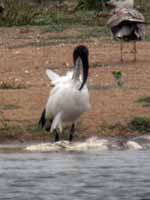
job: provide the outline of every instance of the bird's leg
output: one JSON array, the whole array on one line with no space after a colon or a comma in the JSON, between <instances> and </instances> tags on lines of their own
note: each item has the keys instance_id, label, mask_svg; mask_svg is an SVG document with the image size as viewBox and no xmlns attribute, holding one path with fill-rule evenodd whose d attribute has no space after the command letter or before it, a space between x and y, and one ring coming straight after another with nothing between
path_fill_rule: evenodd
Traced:
<instances>
[{"instance_id":1,"label":"bird's leg","mask_svg":"<svg viewBox=\"0 0 150 200\"><path fill-rule=\"evenodd\" d=\"M134 54L134 60L132 61L136 62L136 56L137 52L136 45L136 41L133 42L133 46L134 52L133 50Z\"/></svg>"},{"instance_id":2,"label":"bird's leg","mask_svg":"<svg viewBox=\"0 0 150 200\"><path fill-rule=\"evenodd\" d=\"M69 141L72 142L75 130L75 124L73 123L70 130Z\"/></svg>"},{"instance_id":3,"label":"bird's leg","mask_svg":"<svg viewBox=\"0 0 150 200\"><path fill-rule=\"evenodd\" d=\"M59 140L59 134L57 130L57 129L54 130L55 134L55 142L58 142Z\"/></svg>"},{"instance_id":4,"label":"bird's leg","mask_svg":"<svg viewBox=\"0 0 150 200\"><path fill-rule=\"evenodd\" d=\"M120 46L120 51L121 55L119 56L121 56L120 61L121 59L121 63L123 63L123 41L121 41Z\"/></svg>"}]
</instances>

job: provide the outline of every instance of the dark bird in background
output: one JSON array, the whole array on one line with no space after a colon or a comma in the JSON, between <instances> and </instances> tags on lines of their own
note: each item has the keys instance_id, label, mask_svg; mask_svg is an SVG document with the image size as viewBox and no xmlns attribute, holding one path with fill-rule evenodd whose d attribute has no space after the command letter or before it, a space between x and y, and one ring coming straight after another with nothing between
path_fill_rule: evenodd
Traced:
<instances>
[{"instance_id":1,"label":"dark bird in background","mask_svg":"<svg viewBox=\"0 0 150 200\"><path fill-rule=\"evenodd\" d=\"M134 61L136 61L136 52L137 54L136 42L139 41L144 40L145 32L145 28L144 23L145 25L145 19L143 15L140 12L133 8L132 9L130 4L130 8L120 8L122 7L117 8L113 11L112 15L108 21L107 24L110 28L114 39L120 41L121 62L123 62L123 42L133 42L133 49L134 57Z\"/></svg>"},{"instance_id":2,"label":"dark bird in background","mask_svg":"<svg viewBox=\"0 0 150 200\"><path fill-rule=\"evenodd\" d=\"M4 3L2 2L0 2L0 14L4 14L3 13L5 9Z\"/></svg>"}]
</instances>

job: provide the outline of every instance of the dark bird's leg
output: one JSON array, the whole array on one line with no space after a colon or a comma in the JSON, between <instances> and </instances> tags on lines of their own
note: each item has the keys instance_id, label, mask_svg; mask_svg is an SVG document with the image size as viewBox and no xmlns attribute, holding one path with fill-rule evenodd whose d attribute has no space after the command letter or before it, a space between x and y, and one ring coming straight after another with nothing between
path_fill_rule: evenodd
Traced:
<instances>
[{"instance_id":1,"label":"dark bird's leg","mask_svg":"<svg viewBox=\"0 0 150 200\"><path fill-rule=\"evenodd\" d=\"M133 44L133 48L134 58L133 62L136 62L136 56L137 52L136 45L136 41L134 41Z\"/></svg>"},{"instance_id":2,"label":"dark bird's leg","mask_svg":"<svg viewBox=\"0 0 150 200\"><path fill-rule=\"evenodd\" d=\"M72 142L75 130L75 124L72 124L70 131L69 140L71 142Z\"/></svg>"},{"instance_id":3,"label":"dark bird's leg","mask_svg":"<svg viewBox=\"0 0 150 200\"><path fill-rule=\"evenodd\" d=\"M122 64L123 62L123 41L121 41L120 44L120 54L121 52L120 57L121 55L120 59Z\"/></svg>"},{"instance_id":4,"label":"dark bird's leg","mask_svg":"<svg viewBox=\"0 0 150 200\"><path fill-rule=\"evenodd\" d=\"M55 142L58 142L60 138L59 139L59 134L57 130L56 129L54 130L55 136Z\"/></svg>"}]
</instances>

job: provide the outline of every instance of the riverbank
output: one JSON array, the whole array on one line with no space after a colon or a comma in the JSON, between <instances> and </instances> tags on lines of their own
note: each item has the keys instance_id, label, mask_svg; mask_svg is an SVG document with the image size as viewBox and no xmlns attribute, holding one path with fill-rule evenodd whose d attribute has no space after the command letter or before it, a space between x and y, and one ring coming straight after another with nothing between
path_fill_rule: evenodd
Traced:
<instances>
[{"instance_id":1,"label":"riverbank","mask_svg":"<svg viewBox=\"0 0 150 200\"><path fill-rule=\"evenodd\" d=\"M131 53L132 49L132 44L125 44L125 63L120 63L120 51L119 43L112 41L110 37L104 34L107 29L99 28L99 36L90 35L91 29L86 27L67 29L61 32L49 32L46 27L40 27L4 28L0 28L0 53L1 55L0 64L0 143L15 141L23 142L30 141L46 141L53 140L53 137L38 128L38 122L39 118L48 96L50 88L50 83L45 73L46 68L50 68L62 75L71 68L72 62L72 53L75 46L79 44L84 44L88 46L90 53L90 73L88 83L90 91L91 103L92 106L90 111L82 116L77 124L76 136L76 140L81 140L93 136L116 136L128 138L143 134L149 132L150 122L149 118L150 114L150 92L149 88L150 82L150 70L149 66L150 60L150 44L148 41L137 43L137 63L132 62L133 54ZM119 86L113 72L117 72L121 72L121 79L122 85ZM66 130L61 139L67 139L68 135Z\"/></svg>"}]
</instances>

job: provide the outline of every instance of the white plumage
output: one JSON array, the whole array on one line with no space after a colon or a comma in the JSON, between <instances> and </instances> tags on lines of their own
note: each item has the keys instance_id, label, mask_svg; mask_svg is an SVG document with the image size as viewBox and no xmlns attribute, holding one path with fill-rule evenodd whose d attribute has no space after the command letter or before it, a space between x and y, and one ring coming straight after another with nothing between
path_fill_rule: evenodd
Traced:
<instances>
[{"instance_id":1,"label":"white plumage","mask_svg":"<svg viewBox=\"0 0 150 200\"><path fill-rule=\"evenodd\" d=\"M85 83L88 75L88 49L84 46L78 46L74 51L74 70L70 72L69 72L64 76L60 76L51 70L50 69L46 71L46 73L54 86L50 93L47 103L41 117L40 121L40 125L51 132L56 132L55 142L59 140L58 131L56 130L62 131L62 128L64 124L72 124L72 127L70 135L70 141L72 140L74 129L74 124L81 114L88 110L90 108L89 97L88 89ZM80 69L83 68L83 79L80 74Z\"/></svg>"},{"instance_id":2,"label":"white plumage","mask_svg":"<svg viewBox=\"0 0 150 200\"><path fill-rule=\"evenodd\" d=\"M85 85L81 91L79 89L81 84L81 80L80 79L76 80L72 79L73 73L71 72L66 74L66 76L59 77L59 79L55 79L55 85L51 92L46 105L46 118L51 118L51 116L55 116L51 127L51 133L57 126L61 127L62 126L62 122L65 123L71 123L75 121L79 116L89 108L89 98L87 86ZM49 72L50 74L50 69Z\"/></svg>"},{"instance_id":3,"label":"white plumage","mask_svg":"<svg viewBox=\"0 0 150 200\"><path fill-rule=\"evenodd\" d=\"M119 8L133 8L134 6L134 0L109 0L106 4L112 7Z\"/></svg>"}]
</instances>

